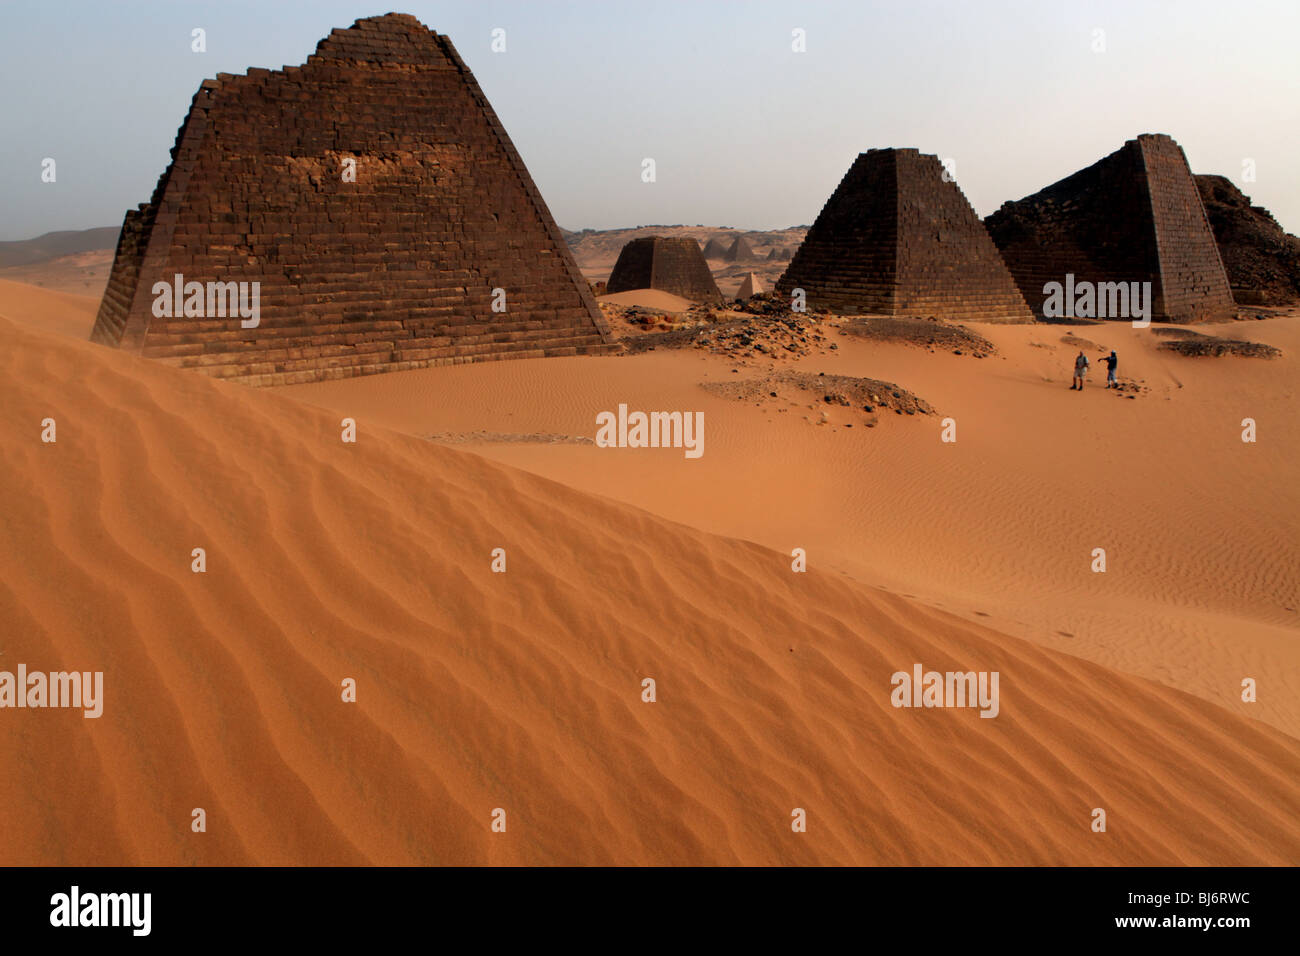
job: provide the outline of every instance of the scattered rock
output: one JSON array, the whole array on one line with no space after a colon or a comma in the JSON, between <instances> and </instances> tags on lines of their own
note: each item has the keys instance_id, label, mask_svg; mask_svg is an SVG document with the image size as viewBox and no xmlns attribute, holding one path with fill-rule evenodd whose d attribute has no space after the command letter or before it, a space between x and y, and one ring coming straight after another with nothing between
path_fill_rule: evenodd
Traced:
<instances>
[{"instance_id":1,"label":"scattered rock","mask_svg":"<svg viewBox=\"0 0 1300 956\"><path fill-rule=\"evenodd\" d=\"M1160 344L1160 349L1191 357L1217 357L1228 355L1263 358L1276 358L1282 354L1281 350L1273 346L1241 340L1227 339L1183 329L1162 329L1156 331L1167 339Z\"/></svg>"},{"instance_id":2,"label":"scattered rock","mask_svg":"<svg viewBox=\"0 0 1300 956\"><path fill-rule=\"evenodd\" d=\"M727 398L749 402L764 402L780 396L783 387L811 394L817 403L805 406L810 409L821 408L820 415L829 417L826 406L850 409L858 407L873 421L874 413L882 409L893 409L898 415L932 415L936 412L926 401L894 384L870 379L819 373L815 375L790 369L773 371L762 378L700 383L704 389Z\"/></svg>"}]
</instances>

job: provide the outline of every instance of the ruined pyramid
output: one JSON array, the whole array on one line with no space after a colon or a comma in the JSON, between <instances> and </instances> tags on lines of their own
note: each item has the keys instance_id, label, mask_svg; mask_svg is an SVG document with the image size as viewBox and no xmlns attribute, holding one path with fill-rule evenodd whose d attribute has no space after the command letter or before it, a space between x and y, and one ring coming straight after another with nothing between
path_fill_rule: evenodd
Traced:
<instances>
[{"instance_id":1,"label":"ruined pyramid","mask_svg":"<svg viewBox=\"0 0 1300 956\"><path fill-rule=\"evenodd\" d=\"M1034 319L991 239L965 197L936 157L911 149L888 148L861 153L828 200L775 288L788 298L795 289L803 289L808 307L842 312L939 317L979 321L1028 322Z\"/></svg>"},{"instance_id":2,"label":"ruined pyramid","mask_svg":"<svg viewBox=\"0 0 1300 956\"><path fill-rule=\"evenodd\" d=\"M1224 266L1196 184L1181 147L1166 134L1143 134L1094 164L1022 200L1006 203L985 222L1030 306L1042 315L1048 283L1083 283L1151 283L1151 320L1184 322L1231 318L1236 311Z\"/></svg>"},{"instance_id":3,"label":"ruined pyramid","mask_svg":"<svg viewBox=\"0 0 1300 956\"><path fill-rule=\"evenodd\" d=\"M727 253L728 245L716 237L713 237L708 240L703 249L703 254L706 259L723 259Z\"/></svg>"},{"instance_id":4,"label":"ruined pyramid","mask_svg":"<svg viewBox=\"0 0 1300 956\"><path fill-rule=\"evenodd\" d=\"M106 292L91 336L96 341L250 385L275 385L480 360L604 351L609 330L553 219L499 120L448 38L430 31L412 16L388 14L332 31L303 66L221 75L202 84L178 133L171 160L150 201L126 214Z\"/></svg>"},{"instance_id":5,"label":"ruined pyramid","mask_svg":"<svg viewBox=\"0 0 1300 956\"><path fill-rule=\"evenodd\" d=\"M1300 238L1287 233L1267 209L1256 204L1224 176L1196 174L1195 180L1230 283L1234 301L1241 304L1283 306L1300 303Z\"/></svg>"},{"instance_id":6,"label":"ruined pyramid","mask_svg":"<svg viewBox=\"0 0 1300 956\"><path fill-rule=\"evenodd\" d=\"M726 262L744 262L753 261L757 258L749 242L742 236L737 236L725 252L723 257Z\"/></svg>"},{"instance_id":7,"label":"ruined pyramid","mask_svg":"<svg viewBox=\"0 0 1300 956\"><path fill-rule=\"evenodd\" d=\"M613 293L641 289L658 289L697 302L720 302L722 298L697 241L691 238L650 236L633 239L624 245L608 280L607 291Z\"/></svg>"}]
</instances>

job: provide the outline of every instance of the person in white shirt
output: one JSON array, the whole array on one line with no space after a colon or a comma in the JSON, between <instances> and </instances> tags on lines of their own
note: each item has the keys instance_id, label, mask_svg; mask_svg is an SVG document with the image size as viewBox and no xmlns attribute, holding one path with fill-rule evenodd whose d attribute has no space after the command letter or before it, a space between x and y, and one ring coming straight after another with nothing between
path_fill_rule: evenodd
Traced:
<instances>
[{"instance_id":1,"label":"person in white shirt","mask_svg":"<svg viewBox=\"0 0 1300 956\"><path fill-rule=\"evenodd\" d=\"M1084 378L1089 366L1089 361L1082 350L1075 359L1073 381L1070 389L1082 391Z\"/></svg>"}]
</instances>

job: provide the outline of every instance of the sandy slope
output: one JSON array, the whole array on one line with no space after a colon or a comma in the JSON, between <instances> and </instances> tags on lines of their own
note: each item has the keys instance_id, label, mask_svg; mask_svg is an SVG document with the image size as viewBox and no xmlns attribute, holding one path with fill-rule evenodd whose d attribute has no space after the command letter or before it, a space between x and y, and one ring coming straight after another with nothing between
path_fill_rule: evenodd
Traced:
<instances>
[{"instance_id":1,"label":"sandy slope","mask_svg":"<svg viewBox=\"0 0 1300 956\"><path fill-rule=\"evenodd\" d=\"M617 407L703 410L707 422L705 457L688 463L674 450L621 452L574 444L483 443L476 451L577 487L621 499L684 523L777 548L806 547L815 562L1023 637L1176 686L1300 736L1300 424L1294 412L1300 363L1300 317L1225 326L1212 330L1274 344L1285 350L1282 359L1191 359L1156 350L1153 335L1124 326L1076 328L1075 335L1120 351L1122 376L1144 381L1149 391L1130 401L1102 390L1098 371L1083 394L1068 390L1074 347L1060 341L1071 331L1060 327L978 327L1001 351L985 360L833 336L839 351L805 359L803 369L886 379L911 389L939 409L939 419L887 418L868 432L856 412L832 410L830 426L809 425L821 412L775 400L756 408L705 393L699 383L751 378L762 369L695 352L664 351L613 359L568 359L437 369L292 388L289 394L419 435L475 432L593 435L596 412ZM1246 705L1239 698L1243 676L1261 681L1260 702ZM942 417L958 421L957 443L940 442ZM1259 442L1239 440L1244 417L1257 419ZM1108 572L1092 573L1092 549L1107 550Z\"/></svg>"},{"instance_id":2,"label":"sandy slope","mask_svg":"<svg viewBox=\"0 0 1300 956\"><path fill-rule=\"evenodd\" d=\"M680 296L660 290L650 289L638 289L619 293L609 294L600 297L599 301L627 307L637 306L643 308L673 313L687 312L695 303Z\"/></svg>"},{"instance_id":3,"label":"sandy slope","mask_svg":"<svg viewBox=\"0 0 1300 956\"><path fill-rule=\"evenodd\" d=\"M1181 692L1022 641L869 588L819 566L796 576L785 553L700 531L467 454L383 429L362 411L357 445L339 442L338 414L300 404L280 392L247 390L3 321L0 363L0 469L6 493L0 516L0 665L105 670L106 714L96 722L66 711L0 710L0 863L980 863L1294 863L1300 856L1300 743L1281 732ZM991 721L970 710L896 710L889 705L889 674L918 661L938 669L999 670L1003 710ZM722 426L709 452L725 459L738 439ZM508 573L489 573L491 548L508 549ZM39 442L40 419L58 419L58 443ZM190 833L191 808L208 810L208 833ZM1089 831L1091 808L1108 810L1109 832ZM190 572L191 548L207 548L207 574ZM808 833L791 833L791 808L808 810ZM359 702L340 701L342 678L358 679ZM656 678L659 702L640 702L641 681ZM506 808L508 832L490 833L491 811ZM617 359L592 366L636 368Z\"/></svg>"},{"instance_id":4,"label":"sandy slope","mask_svg":"<svg viewBox=\"0 0 1300 956\"><path fill-rule=\"evenodd\" d=\"M42 288L23 282L18 282L0 278L0 315L28 327L84 339L88 338L93 327L100 303L100 296L79 294Z\"/></svg>"}]
</instances>

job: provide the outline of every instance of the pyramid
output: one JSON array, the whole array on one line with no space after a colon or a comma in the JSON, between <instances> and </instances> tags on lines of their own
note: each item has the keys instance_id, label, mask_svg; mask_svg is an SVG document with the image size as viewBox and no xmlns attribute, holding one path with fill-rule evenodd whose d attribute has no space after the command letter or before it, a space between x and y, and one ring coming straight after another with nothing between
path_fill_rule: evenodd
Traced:
<instances>
[{"instance_id":1,"label":"pyramid","mask_svg":"<svg viewBox=\"0 0 1300 956\"><path fill-rule=\"evenodd\" d=\"M703 249L703 254L706 259L723 259L727 253L728 245L715 237L709 239Z\"/></svg>"},{"instance_id":2,"label":"pyramid","mask_svg":"<svg viewBox=\"0 0 1300 956\"><path fill-rule=\"evenodd\" d=\"M743 236L737 236L723 256L724 260L730 262L742 262L753 261L757 258L751 246Z\"/></svg>"},{"instance_id":3,"label":"pyramid","mask_svg":"<svg viewBox=\"0 0 1300 956\"><path fill-rule=\"evenodd\" d=\"M1180 145L1164 134L1143 134L1098 162L1022 200L1006 203L985 222L1030 306L1041 315L1047 283L1065 283L1068 274L1078 282L1151 282L1152 320L1185 322L1234 317L1236 311L1225 270L1196 184Z\"/></svg>"},{"instance_id":4,"label":"pyramid","mask_svg":"<svg viewBox=\"0 0 1300 956\"><path fill-rule=\"evenodd\" d=\"M798 287L804 290L808 307L842 312L943 317L979 321L1028 322L1034 319L998 252L961 190L949 179L937 157L909 149L874 149L859 155L825 205L775 287L785 297Z\"/></svg>"},{"instance_id":5,"label":"pyramid","mask_svg":"<svg viewBox=\"0 0 1300 956\"><path fill-rule=\"evenodd\" d=\"M639 289L658 289L698 302L720 302L722 298L696 239L649 236L631 240L622 249L608 281L608 293L615 293Z\"/></svg>"},{"instance_id":6,"label":"pyramid","mask_svg":"<svg viewBox=\"0 0 1300 956\"><path fill-rule=\"evenodd\" d=\"M178 133L170 162L149 202L126 213L108 286L91 336L95 341L251 385L277 385L479 360L590 353L606 350L609 330L536 186L473 76L448 40L407 15L388 14L332 31L303 66L221 75L202 84ZM260 316L248 327L211 288L221 283L243 283L260 290ZM155 295L179 276L207 292L168 312Z\"/></svg>"},{"instance_id":7,"label":"pyramid","mask_svg":"<svg viewBox=\"0 0 1300 956\"><path fill-rule=\"evenodd\" d=\"M747 273L738 290L736 298L741 299L747 299L755 295L765 292L766 290L762 282L756 274L752 272Z\"/></svg>"}]
</instances>

